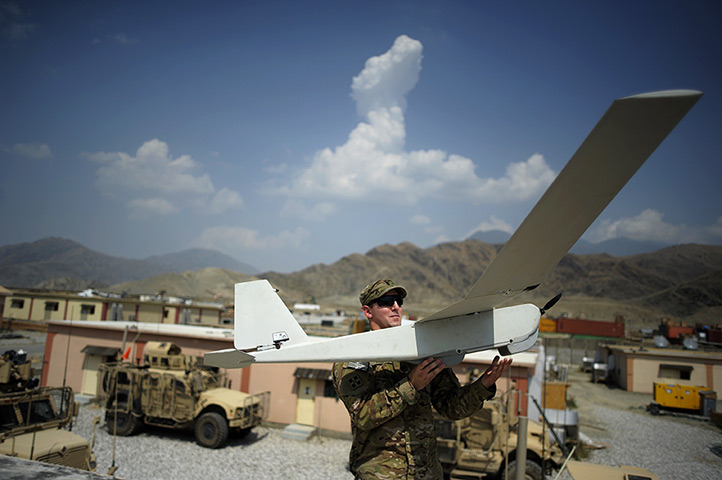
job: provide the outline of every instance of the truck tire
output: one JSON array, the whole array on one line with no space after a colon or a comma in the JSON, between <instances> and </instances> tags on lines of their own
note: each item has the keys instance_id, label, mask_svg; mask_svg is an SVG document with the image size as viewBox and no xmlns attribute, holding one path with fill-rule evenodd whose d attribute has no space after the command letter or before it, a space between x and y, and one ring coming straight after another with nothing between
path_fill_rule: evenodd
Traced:
<instances>
[{"instance_id":1,"label":"truck tire","mask_svg":"<svg viewBox=\"0 0 722 480\"><path fill-rule=\"evenodd\" d=\"M542 480L542 469L540 465L533 461L527 458L526 463L525 480ZM516 477L516 468L517 464L516 460L509 462L508 471L508 477L504 477L504 468L502 465L502 477L505 480L514 480Z\"/></svg>"},{"instance_id":2,"label":"truck tire","mask_svg":"<svg viewBox=\"0 0 722 480\"><path fill-rule=\"evenodd\" d=\"M197 419L195 425L195 435L197 443L202 446L208 448L218 448L225 444L227 440L229 432L228 424L223 416L215 412L206 412Z\"/></svg>"},{"instance_id":3,"label":"truck tire","mask_svg":"<svg viewBox=\"0 0 722 480\"><path fill-rule=\"evenodd\" d=\"M129 436L135 434L139 429L141 425L141 420L129 413L125 412L117 412L117 415L111 411L106 412L106 422L111 433L121 436Z\"/></svg>"}]
</instances>

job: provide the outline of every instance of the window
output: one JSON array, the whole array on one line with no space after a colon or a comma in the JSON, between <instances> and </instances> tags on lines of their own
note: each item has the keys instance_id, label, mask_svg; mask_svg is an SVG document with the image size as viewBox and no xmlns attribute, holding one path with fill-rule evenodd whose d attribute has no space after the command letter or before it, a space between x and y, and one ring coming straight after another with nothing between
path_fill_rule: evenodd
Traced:
<instances>
[{"instance_id":1,"label":"window","mask_svg":"<svg viewBox=\"0 0 722 480\"><path fill-rule=\"evenodd\" d=\"M29 402L23 402L18 404L23 422L29 425L40 423L52 420L56 418L56 416L49 399L42 399ZM30 409L30 414L28 418L28 409Z\"/></svg>"},{"instance_id":2,"label":"window","mask_svg":"<svg viewBox=\"0 0 722 480\"><path fill-rule=\"evenodd\" d=\"M659 368L658 377L661 378L666 378L684 380L690 380L693 367L688 365L660 364Z\"/></svg>"},{"instance_id":3,"label":"window","mask_svg":"<svg viewBox=\"0 0 722 480\"><path fill-rule=\"evenodd\" d=\"M19 425L15 410L12 404L2 404L0 407L0 430L9 429L15 427Z\"/></svg>"},{"instance_id":4,"label":"window","mask_svg":"<svg viewBox=\"0 0 722 480\"><path fill-rule=\"evenodd\" d=\"M333 382L329 380L325 380L324 383L324 395L322 396L327 397L334 398L338 399L338 396L336 390L335 390Z\"/></svg>"},{"instance_id":5,"label":"window","mask_svg":"<svg viewBox=\"0 0 722 480\"><path fill-rule=\"evenodd\" d=\"M47 302L46 300L45 305L45 310L48 311L58 311L59 307L59 303L57 302Z\"/></svg>"},{"instance_id":6,"label":"window","mask_svg":"<svg viewBox=\"0 0 722 480\"><path fill-rule=\"evenodd\" d=\"M12 299L11 302L11 308L17 309L21 309L24 308L24 300L20 299Z\"/></svg>"},{"instance_id":7,"label":"window","mask_svg":"<svg viewBox=\"0 0 722 480\"><path fill-rule=\"evenodd\" d=\"M95 305L81 304L81 314L93 315L95 312Z\"/></svg>"}]
</instances>

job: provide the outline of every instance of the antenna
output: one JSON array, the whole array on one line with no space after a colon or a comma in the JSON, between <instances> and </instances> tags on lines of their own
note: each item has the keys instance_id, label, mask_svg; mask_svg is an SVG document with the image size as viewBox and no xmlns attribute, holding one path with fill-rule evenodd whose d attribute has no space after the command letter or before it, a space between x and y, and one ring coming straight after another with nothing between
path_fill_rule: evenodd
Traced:
<instances>
[{"instance_id":1,"label":"antenna","mask_svg":"<svg viewBox=\"0 0 722 480\"><path fill-rule=\"evenodd\" d=\"M67 343L66 348L66 353L64 371L63 381L62 386L64 387L66 386L67 368L68 370L69 352L70 342L72 331L72 318L74 314L74 307L71 308L70 322L69 326Z\"/></svg>"}]
</instances>

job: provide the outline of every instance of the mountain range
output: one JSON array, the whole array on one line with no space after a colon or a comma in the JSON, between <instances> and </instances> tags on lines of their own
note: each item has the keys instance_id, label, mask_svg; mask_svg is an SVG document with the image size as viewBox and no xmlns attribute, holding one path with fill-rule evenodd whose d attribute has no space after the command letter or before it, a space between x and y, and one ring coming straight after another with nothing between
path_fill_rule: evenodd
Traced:
<instances>
[{"instance_id":1,"label":"mountain range","mask_svg":"<svg viewBox=\"0 0 722 480\"><path fill-rule=\"evenodd\" d=\"M639 241L627 238L618 238L595 243L581 239L570 249L570 253L577 254L599 254L604 253L615 256L625 256L653 252L668 246L660 242L646 241ZM492 244L504 244L512 235L499 229L473 233L469 238Z\"/></svg>"},{"instance_id":2,"label":"mountain range","mask_svg":"<svg viewBox=\"0 0 722 480\"><path fill-rule=\"evenodd\" d=\"M167 273L181 272L209 267L217 267L252 274L259 273L256 268L216 251L199 249L191 249L164 255L153 256L140 260L107 255L90 249L72 240L54 237L49 237L37 241L0 247L0 285L19 288L80 289L91 286L103 288L116 283L138 280Z\"/></svg>"},{"instance_id":3,"label":"mountain range","mask_svg":"<svg viewBox=\"0 0 722 480\"><path fill-rule=\"evenodd\" d=\"M375 278L388 277L404 285L410 291L405 311L411 315L424 315L463 297L503 246L472 239L421 248L407 242L396 245L381 245L363 254L353 253L329 265L317 264L294 273L260 272L250 266L218 252L196 249L138 260L110 256L88 249L73 241L57 238L48 238L31 243L0 247L0 285L11 288L28 287L70 290L79 290L92 286L114 292L151 293L163 290L172 295L200 298L220 298L232 305L234 284L258 278L269 279L289 307L298 302L317 302L326 310L358 311L358 291ZM655 326L661 318L682 319L687 322L719 323L722 316L722 246L688 244L663 248L653 252L622 256L613 256L605 253L585 254L567 254L537 290L516 298L512 303L531 302L540 305L561 291L565 295L551 313L556 316L566 313L572 316L610 320L621 314L632 325Z\"/></svg>"}]
</instances>

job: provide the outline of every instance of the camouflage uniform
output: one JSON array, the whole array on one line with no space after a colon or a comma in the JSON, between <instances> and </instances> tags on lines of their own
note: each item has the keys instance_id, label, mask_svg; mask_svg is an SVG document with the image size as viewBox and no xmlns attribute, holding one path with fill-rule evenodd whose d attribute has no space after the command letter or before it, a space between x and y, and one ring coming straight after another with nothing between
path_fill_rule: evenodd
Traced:
<instances>
[{"instance_id":1,"label":"camouflage uniform","mask_svg":"<svg viewBox=\"0 0 722 480\"><path fill-rule=\"evenodd\" d=\"M336 390L349 412L352 426L353 442L350 454L350 467L357 479L373 478L380 479L443 479L442 469L437 457L432 406L443 416L453 420L469 416L479 409L485 400L495 396L496 385L489 391L478 381L466 386L461 387L454 373L448 367L435 377L429 385L417 392L408 379L408 375L414 365L408 363L390 362L375 362L369 363L348 362L333 364L333 379Z\"/></svg>"}]
</instances>

